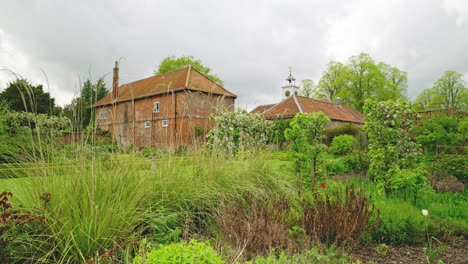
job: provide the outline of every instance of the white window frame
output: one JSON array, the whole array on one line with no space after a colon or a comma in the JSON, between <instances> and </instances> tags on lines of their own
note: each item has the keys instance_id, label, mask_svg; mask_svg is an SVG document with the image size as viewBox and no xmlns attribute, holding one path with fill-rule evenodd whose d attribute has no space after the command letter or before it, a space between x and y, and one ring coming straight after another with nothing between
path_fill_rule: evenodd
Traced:
<instances>
[{"instance_id":1,"label":"white window frame","mask_svg":"<svg viewBox=\"0 0 468 264\"><path fill-rule=\"evenodd\" d=\"M168 127L169 125L169 124L168 120L162 120L162 127Z\"/></svg>"},{"instance_id":2,"label":"white window frame","mask_svg":"<svg viewBox=\"0 0 468 264\"><path fill-rule=\"evenodd\" d=\"M104 109L103 112L103 119L107 119L108 115L108 109Z\"/></svg>"},{"instance_id":3,"label":"white window frame","mask_svg":"<svg viewBox=\"0 0 468 264\"><path fill-rule=\"evenodd\" d=\"M155 102L154 101L153 109L153 113L158 113L159 111L159 101Z\"/></svg>"},{"instance_id":4,"label":"white window frame","mask_svg":"<svg viewBox=\"0 0 468 264\"><path fill-rule=\"evenodd\" d=\"M150 121L146 121L145 124L144 128L145 127L146 128L150 128L151 124Z\"/></svg>"},{"instance_id":5,"label":"white window frame","mask_svg":"<svg viewBox=\"0 0 468 264\"><path fill-rule=\"evenodd\" d=\"M100 109L99 112L99 119L102 120L103 118L103 109Z\"/></svg>"}]
</instances>

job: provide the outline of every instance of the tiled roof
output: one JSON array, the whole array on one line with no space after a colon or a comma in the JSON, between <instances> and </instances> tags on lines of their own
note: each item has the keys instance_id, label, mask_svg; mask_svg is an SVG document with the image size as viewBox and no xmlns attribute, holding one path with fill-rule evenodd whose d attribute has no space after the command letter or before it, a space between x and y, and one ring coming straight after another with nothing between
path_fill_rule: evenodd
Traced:
<instances>
[{"instance_id":1,"label":"tiled roof","mask_svg":"<svg viewBox=\"0 0 468 264\"><path fill-rule=\"evenodd\" d=\"M228 91L191 67L186 67L181 69L174 71L136 81L122 85L118 89L118 97L116 101L112 100L112 92L97 102L93 107L104 105L152 96L165 93L183 90L192 90L227 96L236 98L236 95Z\"/></svg>"},{"instance_id":2,"label":"tiled roof","mask_svg":"<svg viewBox=\"0 0 468 264\"><path fill-rule=\"evenodd\" d=\"M302 97L293 95L271 108L261 113L266 119L285 118L293 117L298 113L302 111L304 113L322 112L332 120L336 120L361 124L364 124L364 116L358 111L354 109L332 103L325 102L321 100L317 100L305 97ZM259 108L265 106L258 106L254 111Z\"/></svg>"},{"instance_id":3,"label":"tiled roof","mask_svg":"<svg viewBox=\"0 0 468 264\"><path fill-rule=\"evenodd\" d=\"M261 114L265 111L274 106L276 104L269 104L265 105L261 105L257 107L253 110L250 112L254 113L258 113L257 112Z\"/></svg>"}]
</instances>

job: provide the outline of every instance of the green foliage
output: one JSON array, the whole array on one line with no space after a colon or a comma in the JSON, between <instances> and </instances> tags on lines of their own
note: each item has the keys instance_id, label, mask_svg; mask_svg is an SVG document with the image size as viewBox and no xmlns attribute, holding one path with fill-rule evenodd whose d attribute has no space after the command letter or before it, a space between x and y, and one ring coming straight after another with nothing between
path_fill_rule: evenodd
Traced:
<instances>
[{"instance_id":1,"label":"green foliage","mask_svg":"<svg viewBox=\"0 0 468 264\"><path fill-rule=\"evenodd\" d=\"M383 244L379 244L375 249L376 253L380 255L385 257L387 254L389 250L388 246L384 243Z\"/></svg>"},{"instance_id":2,"label":"green foliage","mask_svg":"<svg viewBox=\"0 0 468 264\"><path fill-rule=\"evenodd\" d=\"M345 85L346 81L344 77L344 73L345 67L342 63L333 61L328 63L325 70L322 74L322 76L315 91L316 96L320 98L324 98L335 99L338 93L340 93Z\"/></svg>"},{"instance_id":3,"label":"green foliage","mask_svg":"<svg viewBox=\"0 0 468 264\"><path fill-rule=\"evenodd\" d=\"M373 98L380 101L387 100L391 100L404 99L407 87L407 73L382 62L377 64L368 54L362 53L360 55L350 57L347 63L340 71L339 78L337 78L337 82L341 88L337 95L343 99L343 103L352 107L359 111L363 110L365 100ZM336 63L335 68L340 66ZM328 85L324 87L330 87Z\"/></svg>"},{"instance_id":4,"label":"green foliage","mask_svg":"<svg viewBox=\"0 0 468 264\"><path fill-rule=\"evenodd\" d=\"M16 111L23 111L37 113L48 114L52 114L56 115L58 114L55 110L55 99L51 97L48 92L44 92L42 84L35 86L28 81L24 79L18 79L15 81L9 83L7 88L2 92L0 94L0 100L6 100L9 104L11 110Z\"/></svg>"},{"instance_id":5,"label":"green foliage","mask_svg":"<svg viewBox=\"0 0 468 264\"><path fill-rule=\"evenodd\" d=\"M375 203L377 208L380 210L381 222L379 226L372 232L372 240L377 243L400 244L410 244L423 242L425 233L424 224L424 219L419 209L414 209L409 205L400 201L379 201Z\"/></svg>"},{"instance_id":6,"label":"green foliage","mask_svg":"<svg viewBox=\"0 0 468 264\"><path fill-rule=\"evenodd\" d=\"M191 240L190 242L183 242L166 245L163 245L150 251L146 256L137 256L133 261L134 264L138 264L142 263L149 264L184 263L190 264L191 263L210 263L214 264L218 263L220 264L224 263L221 258L211 246L206 242L199 242L195 240Z\"/></svg>"},{"instance_id":7,"label":"green foliage","mask_svg":"<svg viewBox=\"0 0 468 264\"><path fill-rule=\"evenodd\" d=\"M310 79L305 79L301 81L302 85L303 88L299 91L299 95L305 97L312 98L314 92L315 86L314 81Z\"/></svg>"},{"instance_id":8,"label":"green foliage","mask_svg":"<svg viewBox=\"0 0 468 264\"><path fill-rule=\"evenodd\" d=\"M213 71L208 67L204 66L201 61L196 59L192 56L182 56L177 58L174 56L168 56L161 61L159 65L157 70L153 71L155 75L159 75L164 73L174 71L186 67L191 66L198 71L203 74L211 80L221 86L225 84L216 74L210 73Z\"/></svg>"},{"instance_id":9,"label":"green foliage","mask_svg":"<svg viewBox=\"0 0 468 264\"><path fill-rule=\"evenodd\" d=\"M294 264L298 263L302 264L321 263L340 263L344 264L349 263L356 263L350 260L345 252L340 252L336 246L332 246L323 250L317 247L313 247L312 249L302 253L298 253L291 256L287 255L284 251L279 252L273 251L265 257L258 257L250 261L244 262L247 264Z\"/></svg>"},{"instance_id":10,"label":"green foliage","mask_svg":"<svg viewBox=\"0 0 468 264\"><path fill-rule=\"evenodd\" d=\"M291 141L289 145L291 154L294 159L295 167L297 173L305 174L311 174L315 179L316 175L316 160L319 153L325 150L326 147L322 143L324 136L323 132L324 128L330 121L328 117L321 112L309 114L299 113L291 120L290 125L291 128L285 129L285 138Z\"/></svg>"},{"instance_id":11,"label":"green foliage","mask_svg":"<svg viewBox=\"0 0 468 264\"><path fill-rule=\"evenodd\" d=\"M447 114L439 112L434 114L434 115L422 117L419 121L417 126L415 126L414 132L417 136L416 138L417 142L421 144L426 152L431 155L436 155L438 158L440 151L443 154L447 152L455 152L455 146L460 145L464 142L465 138L463 131L460 127L462 126L462 118L455 115L448 116Z\"/></svg>"},{"instance_id":12,"label":"green foliage","mask_svg":"<svg viewBox=\"0 0 468 264\"><path fill-rule=\"evenodd\" d=\"M80 97L74 98L71 103L71 104L64 106L63 115L67 117L74 122L72 123L76 129L85 129L89 125L94 123L95 119L95 110L91 106L108 94L108 90L104 81L104 77L101 77L94 83L89 79L84 82L81 88L81 92Z\"/></svg>"},{"instance_id":13,"label":"green foliage","mask_svg":"<svg viewBox=\"0 0 468 264\"><path fill-rule=\"evenodd\" d=\"M348 153L355 147L356 143L356 139L354 136L348 135L342 135L334 137L332 143L330 147L330 151L334 154L339 155L343 155Z\"/></svg>"},{"instance_id":14,"label":"green foliage","mask_svg":"<svg viewBox=\"0 0 468 264\"><path fill-rule=\"evenodd\" d=\"M275 145L280 146L286 141L285 134L285 130L289 128L290 128L290 119L276 119L270 122L274 123L272 125L271 133L268 134L268 138L267 142L270 143L277 144Z\"/></svg>"},{"instance_id":15,"label":"green foliage","mask_svg":"<svg viewBox=\"0 0 468 264\"><path fill-rule=\"evenodd\" d=\"M369 151L370 163L368 173L371 179L379 180L385 182L392 177L391 171L406 168L412 163L412 159L419 154L419 145L413 142L408 135L411 131L414 120L414 115L409 107L409 104L405 101L395 101L378 102L367 101L364 110L366 122L363 128L367 133L369 141ZM383 184L388 193L387 185Z\"/></svg>"},{"instance_id":16,"label":"green foliage","mask_svg":"<svg viewBox=\"0 0 468 264\"><path fill-rule=\"evenodd\" d=\"M341 135L351 135L355 137L358 137L363 134L360 128L350 123L349 123L344 124L344 125L336 127L327 128L324 130L325 138L324 142L328 145L330 145L334 137ZM360 144L362 143L361 141Z\"/></svg>"},{"instance_id":17,"label":"green foliage","mask_svg":"<svg viewBox=\"0 0 468 264\"><path fill-rule=\"evenodd\" d=\"M428 184L426 176L427 172L421 168L417 168L413 170L403 169L396 169L388 173L393 176L384 184L386 184L385 188L389 193L403 197L406 202L407 196L408 196L414 199L414 204L416 204L417 198L419 193L423 191L427 191L431 189Z\"/></svg>"},{"instance_id":18,"label":"green foliage","mask_svg":"<svg viewBox=\"0 0 468 264\"><path fill-rule=\"evenodd\" d=\"M267 137L271 130L272 123L262 118L259 113L249 113L245 110L238 109L234 112L230 112L224 109L221 115L215 117L213 113L211 116L212 120L216 121L216 127L207 134L208 141L207 145L212 149L216 148L225 150L228 153L234 155L239 152L250 152L266 148Z\"/></svg>"},{"instance_id":19,"label":"green foliage","mask_svg":"<svg viewBox=\"0 0 468 264\"><path fill-rule=\"evenodd\" d=\"M460 182L467 183L468 181L468 156L466 155L447 155L442 157L438 162L437 160L436 166L441 170L445 171L451 175L456 177Z\"/></svg>"}]
</instances>

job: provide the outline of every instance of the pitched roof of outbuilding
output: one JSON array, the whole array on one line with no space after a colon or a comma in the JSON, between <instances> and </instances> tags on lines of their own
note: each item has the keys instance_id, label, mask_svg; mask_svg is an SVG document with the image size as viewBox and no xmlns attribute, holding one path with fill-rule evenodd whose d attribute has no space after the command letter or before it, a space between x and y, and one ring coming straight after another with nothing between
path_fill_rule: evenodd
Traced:
<instances>
[{"instance_id":1,"label":"pitched roof of outbuilding","mask_svg":"<svg viewBox=\"0 0 468 264\"><path fill-rule=\"evenodd\" d=\"M186 90L200 91L203 92L237 98L236 97L238 96L228 91L221 86L212 81L196 70L189 66L178 70L158 75L121 85L118 89L118 98L113 100L111 92L93 105L94 107L127 101L134 99L138 99L165 93Z\"/></svg>"},{"instance_id":2,"label":"pitched roof of outbuilding","mask_svg":"<svg viewBox=\"0 0 468 264\"><path fill-rule=\"evenodd\" d=\"M332 120L336 120L361 124L364 124L364 117L362 113L354 109L336 104L310 98L293 95L290 97L275 105L266 105L255 108L252 112L258 112L267 119L286 118L290 118L301 112L305 113L322 112Z\"/></svg>"}]
</instances>

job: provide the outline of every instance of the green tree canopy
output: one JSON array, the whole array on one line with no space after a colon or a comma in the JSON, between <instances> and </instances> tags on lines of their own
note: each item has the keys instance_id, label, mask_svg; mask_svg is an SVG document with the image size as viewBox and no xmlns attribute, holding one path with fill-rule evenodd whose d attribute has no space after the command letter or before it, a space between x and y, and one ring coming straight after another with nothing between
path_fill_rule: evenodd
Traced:
<instances>
[{"instance_id":1,"label":"green tree canopy","mask_svg":"<svg viewBox=\"0 0 468 264\"><path fill-rule=\"evenodd\" d=\"M342 75L344 85L338 95L343 98L343 103L353 107L358 111L362 111L366 99L375 99L379 101L404 99L407 87L407 73L382 62L377 64L368 54L362 53L358 56L354 56L350 57L347 63L344 67Z\"/></svg>"},{"instance_id":2,"label":"green tree canopy","mask_svg":"<svg viewBox=\"0 0 468 264\"><path fill-rule=\"evenodd\" d=\"M203 65L201 61L196 59L192 56L184 56L176 58L175 56L168 56L161 61L159 65L157 70L153 73L157 75L173 71L189 66L191 66L214 82L222 86L225 84L217 75L212 73L212 70L208 67Z\"/></svg>"},{"instance_id":3,"label":"green tree canopy","mask_svg":"<svg viewBox=\"0 0 468 264\"><path fill-rule=\"evenodd\" d=\"M73 99L71 103L64 106L63 114L71 120L74 125L78 128L83 128L87 127L94 118L94 112L91 106L108 94L109 90L107 88L103 77L101 77L94 83L88 79L83 84L81 91L81 96Z\"/></svg>"},{"instance_id":4,"label":"green tree canopy","mask_svg":"<svg viewBox=\"0 0 468 264\"><path fill-rule=\"evenodd\" d=\"M312 98L314 92L315 86L315 84L313 80L309 79L305 79L301 81L303 88L299 91L299 95L302 96Z\"/></svg>"},{"instance_id":5,"label":"green tree canopy","mask_svg":"<svg viewBox=\"0 0 468 264\"><path fill-rule=\"evenodd\" d=\"M50 114L54 112L55 103L55 99L51 97L48 92L44 92L43 87L41 84L34 86L28 81L24 79L18 79L15 81L9 83L7 88L2 92L0 94L0 100L6 100L9 104L11 110L16 111L24 111L29 112Z\"/></svg>"},{"instance_id":6,"label":"green tree canopy","mask_svg":"<svg viewBox=\"0 0 468 264\"><path fill-rule=\"evenodd\" d=\"M344 86L344 81L343 74L344 66L341 62L337 62L331 61L333 62L328 63L325 70L322 75L315 92L316 96L320 98L326 98L335 99L336 95L341 91Z\"/></svg>"},{"instance_id":7,"label":"green tree canopy","mask_svg":"<svg viewBox=\"0 0 468 264\"><path fill-rule=\"evenodd\" d=\"M451 108L459 110L468 110L468 84L463 78L463 74L453 71L445 71L444 75L435 82L433 87L425 89L420 93L414 102L414 110L429 110Z\"/></svg>"}]
</instances>

